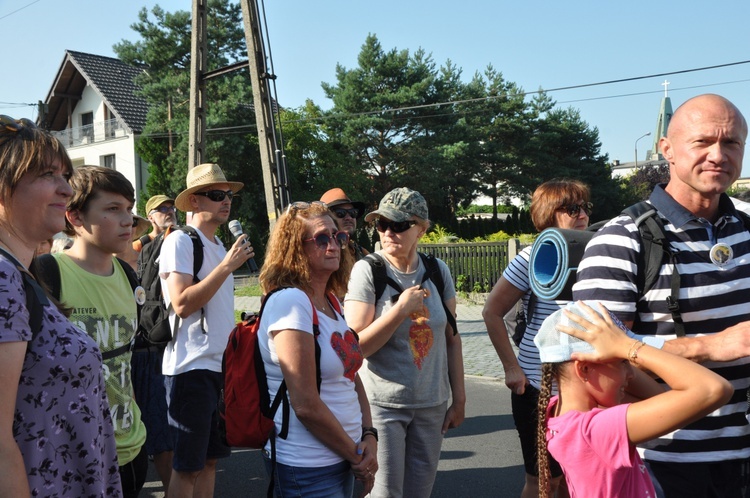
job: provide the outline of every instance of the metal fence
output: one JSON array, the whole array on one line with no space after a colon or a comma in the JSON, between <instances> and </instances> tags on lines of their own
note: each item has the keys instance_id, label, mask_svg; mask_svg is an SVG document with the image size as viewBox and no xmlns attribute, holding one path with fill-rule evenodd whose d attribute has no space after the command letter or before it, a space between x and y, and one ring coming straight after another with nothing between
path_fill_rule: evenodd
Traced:
<instances>
[{"instance_id":1,"label":"metal fence","mask_svg":"<svg viewBox=\"0 0 750 498\"><path fill-rule=\"evenodd\" d=\"M499 278L509 262L515 257L522 247L517 239L511 239L505 242L463 243L439 244L419 244L419 251L430 254L442 260L448 265L455 283L457 290L468 292L489 292Z\"/></svg>"}]
</instances>

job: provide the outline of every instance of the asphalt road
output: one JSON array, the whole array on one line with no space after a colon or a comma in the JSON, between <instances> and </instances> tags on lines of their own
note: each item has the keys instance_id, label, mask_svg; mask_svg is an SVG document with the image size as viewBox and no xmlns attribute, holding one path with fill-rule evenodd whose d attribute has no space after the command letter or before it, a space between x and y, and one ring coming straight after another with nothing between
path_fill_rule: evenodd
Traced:
<instances>
[{"instance_id":1,"label":"asphalt road","mask_svg":"<svg viewBox=\"0 0 750 498\"><path fill-rule=\"evenodd\" d=\"M449 432L443 442L440 462L432 497L437 498L490 497L499 498L520 496L524 474L520 446L511 415L510 394L503 382L504 372L490 341L481 314L482 304L461 300L457 307L457 318L462 340L467 393L466 419L462 426ZM230 458L219 462L215 490L216 498L253 497L265 497L267 482L262 459L259 450L236 450ZM140 495L144 498L164 497L162 486L151 465L147 483ZM259 298L237 297L234 302L236 310L258 310Z\"/></svg>"},{"instance_id":2,"label":"asphalt road","mask_svg":"<svg viewBox=\"0 0 750 498\"><path fill-rule=\"evenodd\" d=\"M465 422L459 428L449 431L443 443L439 468L432 496L436 498L476 497L519 497L524 475L520 449L511 414L509 391L500 380L467 375L466 379L467 397L467 410ZM216 479L215 496L219 498L260 497L265 496L267 480L259 450L235 450L230 458L220 461ZM163 490L151 466L149 478L140 496L148 498L164 497Z\"/></svg>"}]
</instances>

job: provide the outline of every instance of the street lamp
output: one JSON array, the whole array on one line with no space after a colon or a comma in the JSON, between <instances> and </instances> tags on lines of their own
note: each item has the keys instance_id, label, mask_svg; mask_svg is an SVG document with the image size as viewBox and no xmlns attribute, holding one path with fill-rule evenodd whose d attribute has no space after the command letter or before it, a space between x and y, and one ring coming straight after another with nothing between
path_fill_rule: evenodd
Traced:
<instances>
[{"instance_id":1,"label":"street lamp","mask_svg":"<svg viewBox=\"0 0 750 498\"><path fill-rule=\"evenodd\" d=\"M637 144L640 139L641 141L641 139L651 135L651 133L649 132L647 132L636 140L635 143L635 166L636 170L638 166L637 157L638 153L637 152Z\"/></svg>"}]
</instances>

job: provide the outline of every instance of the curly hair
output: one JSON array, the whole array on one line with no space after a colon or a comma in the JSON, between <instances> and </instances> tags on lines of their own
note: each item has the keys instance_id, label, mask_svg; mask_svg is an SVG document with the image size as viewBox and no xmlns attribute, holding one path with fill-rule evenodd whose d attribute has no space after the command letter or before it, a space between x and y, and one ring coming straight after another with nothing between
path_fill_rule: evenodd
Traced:
<instances>
[{"instance_id":1,"label":"curly hair","mask_svg":"<svg viewBox=\"0 0 750 498\"><path fill-rule=\"evenodd\" d=\"M541 184L533 193L530 208L530 212L533 223L536 229L540 232L547 228L555 227L555 211L562 206L566 206L580 201L589 202L590 198L590 190L587 185L577 180L567 179L563 178L561 179L554 179Z\"/></svg>"},{"instance_id":2,"label":"curly hair","mask_svg":"<svg viewBox=\"0 0 750 498\"><path fill-rule=\"evenodd\" d=\"M312 203L308 207L296 208L292 205L286 212L279 217L270 236L264 263L259 278L263 293L266 294L279 287L292 287L301 289L307 292L311 291L311 278L309 260L303 246L307 220L325 216L334 221L327 206L322 203ZM350 251L342 249L339 269L332 274L327 283L326 292L332 292L337 296L345 295L350 272L354 262Z\"/></svg>"},{"instance_id":3,"label":"curly hair","mask_svg":"<svg viewBox=\"0 0 750 498\"><path fill-rule=\"evenodd\" d=\"M546 363L542 364L542 376L537 408L538 417L537 418L538 425L537 432L537 456L539 487L539 498L549 498L551 489L551 474L549 464L549 454L547 448L546 431L547 433L547 410L552 394L554 381L558 381L561 375L562 367L566 362L561 363Z\"/></svg>"}]
</instances>

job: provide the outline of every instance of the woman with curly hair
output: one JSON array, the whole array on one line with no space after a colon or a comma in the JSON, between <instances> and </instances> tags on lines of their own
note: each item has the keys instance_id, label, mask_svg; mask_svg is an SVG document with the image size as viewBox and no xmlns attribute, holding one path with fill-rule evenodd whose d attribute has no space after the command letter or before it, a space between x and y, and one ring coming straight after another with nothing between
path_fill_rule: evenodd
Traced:
<instances>
[{"instance_id":1,"label":"woman with curly hair","mask_svg":"<svg viewBox=\"0 0 750 498\"><path fill-rule=\"evenodd\" d=\"M283 379L286 383L291 409L287 439L275 438L276 463L272 470L271 441L267 444L264 452L267 470L275 475L276 496L316 496L351 498L355 477L363 483L363 495L371 490L377 468L377 433L373 430L369 404L357 372L364 360L356 335L346 324L337 295L344 295L352 263L350 251L342 251L349 241L348 232L338 231L326 204L316 203L293 203L278 220L271 235L260 279L262 290L267 296L258 333L259 345L268 380L269 394L272 402ZM275 416L276 432L282 430L283 410L279 409Z\"/></svg>"}]
</instances>

